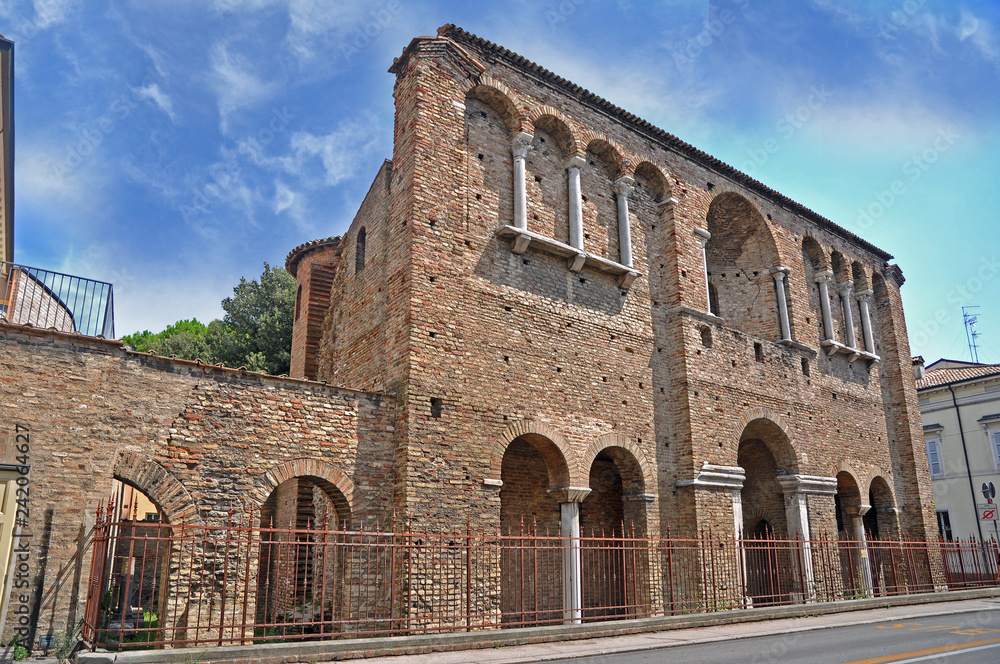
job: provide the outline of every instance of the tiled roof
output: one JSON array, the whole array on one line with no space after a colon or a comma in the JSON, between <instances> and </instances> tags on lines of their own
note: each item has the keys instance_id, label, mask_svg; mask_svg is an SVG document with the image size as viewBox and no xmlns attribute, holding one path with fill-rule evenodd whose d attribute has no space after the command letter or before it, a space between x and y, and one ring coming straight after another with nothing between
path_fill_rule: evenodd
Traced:
<instances>
[{"instance_id":1,"label":"tiled roof","mask_svg":"<svg viewBox=\"0 0 1000 664\"><path fill-rule=\"evenodd\" d=\"M663 145L734 180L740 184L833 232L838 235L862 246L887 262L894 257L825 217L781 194L733 167L593 93L553 73L517 54L503 47L488 41L451 24L447 24L438 29L438 36L466 42L487 50L515 65L525 69L550 84L562 88L583 101L613 116L634 130L656 140ZM415 43L431 38L419 38L412 40L389 71L395 72L398 65L408 57Z\"/></svg>"},{"instance_id":2,"label":"tiled roof","mask_svg":"<svg viewBox=\"0 0 1000 664\"><path fill-rule=\"evenodd\" d=\"M916 385L918 390L940 386L950 383L991 376L1000 376L1000 364L971 364L967 366L952 368L935 369L931 368L926 371L924 378L917 380Z\"/></svg>"},{"instance_id":3,"label":"tiled roof","mask_svg":"<svg viewBox=\"0 0 1000 664\"><path fill-rule=\"evenodd\" d=\"M339 236L333 236L323 239L311 240L296 247L290 251L286 258L285 269L293 276L295 276L298 262L305 254L316 249L331 246L335 247L340 244L342 238Z\"/></svg>"}]
</instances>

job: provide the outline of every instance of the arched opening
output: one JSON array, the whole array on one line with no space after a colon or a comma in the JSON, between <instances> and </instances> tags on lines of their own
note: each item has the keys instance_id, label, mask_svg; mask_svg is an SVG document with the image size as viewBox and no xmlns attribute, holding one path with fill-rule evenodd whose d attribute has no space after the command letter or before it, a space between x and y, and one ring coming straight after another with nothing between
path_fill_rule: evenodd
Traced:
<instances>
[{"instance_id":1,"label":"arched opening","mask_svg":"<svg viewBox=\"0 0 1000 664\"><path fill-rule=\"evenodd\" d=\"M548 489L568 486L569 477L568 466L562 453L553 441L539 434L529 433L515 439L506 447L501 464L500 516L501 534L506 540L501 552L501 599L502 623L516 626L556 621L562 617L563 584L560 533L560 504Z\"/></svg>"},{"instance_id":2,"label":"arched opening","mask_svg":"<svg viewBox=\"0 0 1000 664\"><path fill-rule=\"evenodd\" d=\"M849 598L868 593L870 572L865 565L867 558L867 548L864 542L863 519L862 511L868 505L863 505L861 494L857 480L848 472L842 471L837 474L837 493L835 497L835 506L836 520L841 544L839 548L842 580L845 598Z\"/></svg>"},{"instance_id":3,"label":"arched opening","mask_svg":"<svg viewBox=\"0 0 1000 664\"><path fill-rule=\"evenodd\" d=\"M613 187L619 171L617 151L608 142L601 140L594 140L588 145L585 156L585 163L581 170L581 183L584 247L588 252L616 262L620 259L620 243L617 204Z\"/></svg>"},{"instance_id":4,"label":"arched opening","mask_svg":"<svg viewBox=\"0 0 1000 664\"><path fill-rule=\"evenodd\" d=\"M467 157L469 184L469 207L471 219L478 221L484 227L492 229L498 226L511 224L513 219L513 191L511 135L517 128L515 104L503 93L488 86L477 86L467 94L465 101L465 132L468 149Z\"/></svg>"},{"instance_id":5,"label":"arched opening","mask_svg":"<svg viewBox=\"0 0 1000 664\"><path fill-rule=\"evenodd\" d=\"M592 462L589 475L590 494L584 499L581 509L582 557L582 584L584 617L627 616L647 593L644 586L648 564L629 542L628 538L643 537L646 533L644 491L641 468L632 453L621 447L613 446L601 450Z\"/></svg>"},{"instance_id":6,"label":"arched opening","mask_svg":"<svg viewBox=\"0 0 1000 664\"><path fill-rule=\"evenodd\" d=\"M337 532L350 525L350 512L346 499L334 485L322 478L310 476L295 476L283 482L273 489L260 510L261 537L256 607L258 624L280 625L287 622L299 623L294 627L296 635L335 630L342 589L343 573L351 561L340 559L342 547L323 546L336 542Z\"/></svg>"},{"instance_id":7,"label":"arched opening","mask_svg":"<svg viewBox=\"0 0 1000 664\"><path fill-rule=\"evenodd\" d=\"M805 236L802 242L802 250L805 280L808 291L808 299L809 305L806 317L806 324L811 326L816 332L816 339L821 340L825 337L823 327L823 319L820 287L816 280L817 274L829 271L829 261L820 244L812 236Z\"/></svg>"},{"instance_id":8,"label":"arched opening","mask_svg":"<svg viewBox=\"0 0 1000 664\"><path fill-rule=\"evenodd\" d=\"M127 643L143 643L157 640L164 621L163 609L166 605L169 583L170 527L162 508L136 486L116 475L112 482L114 511L111 520L119 524L116 536L111 539L108 611L102 613L103 627L118 625L123 629L122 640Z\"/></svg>"},{"instance_id":9,"label":"arched opening","mask_svg":"<svg viewBox=\"0 0 1000 664\"><path fill-rule=\"evenodd\" d=\"M569 195L568 182L565 163L575 153L573 136L567 125L554 116L546 115L537 119L534 124L534 136L526 160L527 229L564 243L569 243Z\"/></svg>"},{"instance_id":10,"label":"arched opening","mask_svg":"<svg viewBox=\"0 0 1000 664\"><path fill-rule=\"evenodd\" d=\"M796 473L797 461L790 442L779 426L767 419L756 419L748 424L741 435L736 462L744 470L746 478L741 493L744 518L742 534L746 545L746 562L747 594L755 606L787 602L797 583L789 547L774 540L800 539L803 533L790 533L786 517L784 491L778 480L779 476Z\"/></svg>"},{"instance_id":11,"label":"arched opening","mask_svg":"<svg viewBox=\"0 0 1000 664\"><path fill-rule=\"evenodd\" d=\"M713 313L726 319L726 325L756 337L773 340L781 339L776 299L770 268L779 264L778 255L774 240L762 216L748 200L736 194L728 192L718 195L708 209L707 224L711 237L706 246L706 260L710 280L715 288L717 305L713 309Z\"/></svg>"},{"instance_id":12,"label":"arched opening","mask_svg":"<svg viewBox=\"0 0 1000 664\"><path fill-rule=\"evenodd\" d=\"M355 268L356 274L362 272L366 263L366 249L367 235L366 228L362 227L358 232L356 241L355 260Z\"/></svg>"},{"instance_id":13,"label":"arched opening","mask_svg":"<svg viewBox=\"0 0 1000 664\"><path fill-rule=\"evenodd\" d=\"M891 542L899 539L899 529L895 503L889 484L882 476L877 476L871 480L869 491L869 502L870 508L863 518L864 527L868 544L873 587L877 594L885 594L899 585L896 570L892 564Z\"/></svg>"},{"instance_id":14,"label":"arched opening","mask_svg":"<svg viewBox=\"0 0 1000 664\"><path fill-rule=\"evenodd\" d=\"M300 314L301 304L302 288L301 284L297 286L295 302L294 317L294 321L298 321Z\"/></svg>"}]
</instances>

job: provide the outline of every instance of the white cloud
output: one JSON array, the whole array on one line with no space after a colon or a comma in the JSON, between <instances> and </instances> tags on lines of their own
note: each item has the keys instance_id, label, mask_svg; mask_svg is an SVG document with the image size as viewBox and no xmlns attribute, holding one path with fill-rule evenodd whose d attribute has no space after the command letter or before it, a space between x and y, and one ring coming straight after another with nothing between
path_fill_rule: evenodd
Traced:
<instances>
[{"instance_id":1,"label":"white cloud","mask_svg":"<svg viewBox=\"0 0 1000 664\"><path fill-rule=\"evenodd\" d=\"M209 76L210 85L216 95L220 118L220 126L223 133L228 133L228 123L230 115L239 110L250 107L270 97L278 88L277 84L264 81L253 72L256 68L249 59L230 51L229 46L225 43L220 42L213 45L211 51L211 72Z\"/></svg>"},{"instance_id":2,"label":"white cloud","mask_svg":"<svg viewBox=\"0 0 1000 664\"><path fill-rule=\"evenodd\" d=\"M43 208L60 208L73 211L77 216L84 217L101 206L104 183L101 174L105 170L92 163L94 155L86 149L90 144L82 138L79 143L62 148L33 145L19 146L15 175L18 198L38 205Z\"/></svg>"},{"instance_id":3,"label":"white cloud","mask_svg":"<svg viewBox=\"0 0 1000 664\"><path fill-rule=\"evenodd\" d=\"M149 100L156 104L172 121L176 122L176 118L174 110L173 102L170 96L161 89L158 83L154 82L134 91L138 98Z\"/></svg>"},{"instance_id":4,"label":"white cloud","mask_svg":"<svg viewBox=\"0 0 1000 664\"><path fill-rule=\"evenodd\" d=\"M275 214L279 214L290 208L296 202L296 194L286 185L280 181L275 183L275 194L273 204L273 210Z\"/></svg>"},{"instance_id":5,"label":"white cloud","mask_svg":"<svg viewBox=\"0 0 1000 664\"><path fill-rule=\"evenodd\" d=\"M72 11L78 3L77 0L33 0L33 5L35 13L34 26L39 30L45 29L57 23L63 22Z\"/></svg>"},{"instance_id":6,"label":"white cloud","mask_svg":"<svg viewBox=\"0 0 1000 664\"><path fill-rule=\"evenodd\" d=\"M956 35L960 41L969 40L979 52L982 57L989 62L1000 63L1000 49L992 29L989 23L976 17L964 9L961 13L960 21L956 29Z\"/></svg>"}]
</instances>

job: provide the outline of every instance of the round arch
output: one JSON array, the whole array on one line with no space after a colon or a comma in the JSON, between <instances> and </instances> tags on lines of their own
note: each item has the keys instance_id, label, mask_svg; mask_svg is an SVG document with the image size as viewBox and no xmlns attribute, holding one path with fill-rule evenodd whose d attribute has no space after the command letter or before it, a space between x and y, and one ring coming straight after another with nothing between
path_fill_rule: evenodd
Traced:
<instances>
[{"instance_id":1,"label":"round arch","mask_svg":"<svg viewBox=\"0 0 1000 664\"><path fill-rule=\"evenodd\" d=\"M131 450L118 450L112 472L114 477L138 489L157 505L163 512L169 525L195 525L202 524L203 520L191 495L183 485L158 463L154 459Z\"/></svg>"},{"instance_id":2,"label":"round arch","mask_svg":"<svg viewBox=\"0 0 1000 664\"><path fill-rule=\"evenodd\" d=\"M576 465L571 462L573 458L571 449L563 436L553 428L545 423L530 419L526 419L509 426L494 443L490 461L490 478L500 480L504 454L511 443L518 438L528 439L539 448L550 470L550 487L555 488L572 485L572 479L580 477Z\"/></svg>"},{"instance_id":3,"label":"round arch","mask_svg":"<svg viewBox=\"0 0 1000 664\"><path fill-rule=\"evenodd\" d=\"M575 486L586 486L590 469L594 461L601 452L607 451L616 462L622 460L623 479L629 483L629 488L635 493L647 492L648 488L655 487L655 478L650 465L643 451L633 441L623 434L615 433L609 433L601 436L590 444L580 459L577 475L572 480ZM627 469L630 465L636 469L635 477L627 477Z\"/></svg>"},{"instance_id":4,"label":"round arch","mask_svg":"<svg viewBox=\"0 0 1000 664\"><path fill-rule=\"evenodd\" d=\"M562 156L566 158L577 156L584 157L585 150L579 138L571 128L571 124L567 118L555 108L548 106L540 106L528 110L528 119L533 130L527 133L534 134L536 130L540 130L552 136L562 152Z\"/></svg>"},{"instance_id":5,"label":"round arch","mask_svg":"<svg viewBox=\"0 0 1000 664\"><path fill-rule=\"evenodd\" d=\"M662 203L668 200L671 195L670 187L668 178L661 168L650 161L646 159L641 159L632 164L627 164L627 168L637 177L645 180L649 183L648 187L655 203Z\"/></svg>"},{"instance_id":6,"label":"round arch","mask_svg":"<svg viewBox=\"0 0 1000 664\"><path fill-rule=\"evenodd\" d=\"M501 83L485 77L480 79L479 83L469 88L465 93L466 98L472 97L481 101L491 107L499 115L508 131L512 133L522 131L525 124L524 114L518 110L517 97L512 91Z\"/></svg>"},{"instance_id":7,"label":"round arch","mask_svg":"<svg viewBox=\"0 0 1000 664\"><path fill-rule=\"evenodd\" d=\"M327 462L313 458L300 458L287 461L273 468L262 475L251 495L252 500L258 510L262 510L276 488L285 481L298 477L310 478L328 495L333 503L339 520L343 527L349 527L353 518L359 511L359 497L351 480L342 472Z\"/></svg>"},{"instance_id":8,"label":"round arch","mask_svg":"<svg viewBox=\"0 0 1000 664\"><path fill-rule=\"evenodd\" d=\"M764 439L779 466L788 472L797 472L800 460L797 450L798 445L794 438L788 433L791 429L784 418L780 414L765 408L750 408L743 412L733 427L730 446L731 459L736 459L740 442L753 436L765 435L774 439L773 443Z\"/></svg>"}]
</instances>

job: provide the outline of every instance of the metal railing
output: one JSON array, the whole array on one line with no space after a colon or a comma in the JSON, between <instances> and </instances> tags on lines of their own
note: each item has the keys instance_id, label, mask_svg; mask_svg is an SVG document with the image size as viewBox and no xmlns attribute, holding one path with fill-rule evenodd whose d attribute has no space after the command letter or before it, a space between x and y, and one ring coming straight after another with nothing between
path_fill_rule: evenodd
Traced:
<instances>
[{"instance_id":1,"label":"metal railing","mask_svg":"<svg viewBox=\"0 0 1000 664\"><path fill-rule=\"evenodd\" d=\"M829 601L933 591L932 558L940 553L949 587L997 586L997 543L884 540L861 542L819 537L811 541L714 537L710 532L692 539L594 535L573 540L522 528L517 533L435 532L393 528L342 530L261 527L252 513L222 526L187 526L119 519L110 511L100 513L94 531L92 564L81 638L89 648L127 649L204 644L226 645L505 628L566 622L562 591L566 548L580 547L582 606L579 620L590 621L751 608L779 604Z\"/></svg>"},{"instance_id":2,"label":"metal railing","mask_svg":"<svg viewBox=\"0 0 1000 664\"><path fill-rule=\"evenodd\" d=\"M108 283L52 271L0 261L0 319L13 324L55 329L66 332L76 332L88 336L114 338L113 286Z\"/></svg>"}]
</instances>

